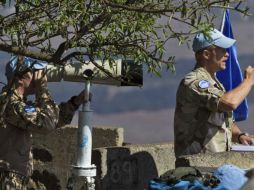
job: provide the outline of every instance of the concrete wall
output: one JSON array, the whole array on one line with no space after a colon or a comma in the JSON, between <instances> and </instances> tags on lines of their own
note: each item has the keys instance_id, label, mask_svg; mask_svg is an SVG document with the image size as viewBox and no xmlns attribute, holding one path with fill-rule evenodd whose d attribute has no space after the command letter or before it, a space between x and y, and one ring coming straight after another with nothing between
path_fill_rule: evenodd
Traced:
<instances>
[{"instance_id":1,"label":"concrete wall","mask_svg":"<svg viewBox=\"0 0 254 190\"><path fill-rule=\"evenodd\" d=\"M96 189L99 190L142 190L147 187L149 180L163 174L167 171L175 168L175 158L172 144L158 144L136 145L121 146L123 143L123 129L109 128L104 127L102 128L94 128L93 133L94 146L98 147L93 149L92 162L97 166ZM65 128L59 129L52 133L46 136L34 135L34 161L33 186L37 189L58 190L65 189L68 180L72 173L72 169L71 164L75 165L76 158L77 128L72 126L66 126ZM199 154L191 156L186 156L177 160L177 166L194 166L205 169L214 168L224 164L233 164L242 168L254 168L254 152L224 152L226 153L206 154ZM79 178L76 184L78 190L84 188L84 179Z\"/></svg>"},{"instance_id":2,"label":"concrete wall","mask_svg":"<svg viewBox=\"0 0 254 190\"><path fill-rule=\"evenodd\" d=\"M254 168L254 152L236 152L230 151L232 152L212 153L200 154L185 156L177 160L177 164L176 162L177 167L180 166L193 166L203 168L216 168L222 165L223 164L231 164L237 166L241 168L246 169Z\"/></svg>"},{"instance_id":3,"label":"concrete wall","mask_svg":"<svg viewBox=\"0 0 254 190\"><path fill-rule=\"evenodd\" d=\"M135 145L122 146L123 142L123 128L100 127L100 128L93 128L93 135L94 147L103 147L93 149L92 161L97 167L96 189L125 190L129 189L134 190L142 189L147 186L149 180L158 176L170 169L173 169L175 160L173 152L173 148L171 144ZM76 157L77 129L75 126L65 126L67 127L55 131L46 136L38 135L34 135L33 151L34 155L34 169L33 178L35 182L34 184L38 186L42 189L55 190L65 189L68 179L72 173L72 169L71 165L75 165ZM83 185L78 185L80 189Z\"/></svg>"},{"instance_id":4,"label":"concrete wall","mask_svg":"<svg viewBox=\"0 0 254 190\"><path fill-rule=\"evenodd\" d=\"M34 171L32 177L34 181L31 186L37 189L42 189L55 190L66 189L67 181L72 174L72 169L71 165L76 165L77 126L67 126L57 130L47 135L40 135L34 134L33 150L34 158ZM93 128L93 148L109 146L122 146L123 142L123 128L102 127L98 128ZM79 181L85 180L83 179L76 179ZM83 185L79 185L80 190ZM97 168L100 170L100 167Z\"/></svg>"},{"instance_id":5,"label":"concrete wall","mask_svg":"<svg viewBox=\"0 0 254 190\"><path fill-rule=\"evenodd\" d=\"M171 144L156 144L152 145L132 145L121 147L98 148L93 151L93 160L98 168L97 189L102 190L140 190L146 188L149 180L155 178L169 170L174 168L174 164L175 160L173 152L173 148Z\"/></svg>"},{"instance_id":6,"label":"concrete wall","mask_svg":"<svg viewBox=\"0 0 254 190\"><path fill-rule=\"evenodd\" d=\"M33 148L34 160L34 171L32 177L36 183L42 190L42 184L49 190L56 190L65 189L67 180L71 174L71 169L70 165L75 163L76 154L77 134L77 128L72 127L68 126L62 129L59 129L47 135L34 135L34 144Z\"/></svg>"}]
</instances>

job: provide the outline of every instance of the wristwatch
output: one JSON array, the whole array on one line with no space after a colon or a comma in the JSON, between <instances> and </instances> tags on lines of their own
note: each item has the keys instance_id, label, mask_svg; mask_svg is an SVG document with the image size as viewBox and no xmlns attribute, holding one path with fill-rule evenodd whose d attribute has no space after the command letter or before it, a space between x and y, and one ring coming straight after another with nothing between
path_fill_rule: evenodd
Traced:
<instances>
[{"instance_id":1,"label":"wristwatch","mask_svg":"<svg viewBox=\"0 0 254 190\"><path fill-rule=\"evenodd\" d=\"M238 141L241 145L240 137L243 136L249 136L249 134L244 132L243 132L239 134L238 137Z\"/></svg>"}]
</instances>

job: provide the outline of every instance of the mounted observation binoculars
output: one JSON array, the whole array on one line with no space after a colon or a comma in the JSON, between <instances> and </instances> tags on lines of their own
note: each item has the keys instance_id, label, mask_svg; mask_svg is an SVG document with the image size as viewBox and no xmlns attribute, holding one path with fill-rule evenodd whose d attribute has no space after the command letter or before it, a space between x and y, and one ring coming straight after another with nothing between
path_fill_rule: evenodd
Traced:
<instances>
[{"instance_id":1,"label":"mounted observation binoculars","mask_svg":"<svg viewBox=\"0 0 254 190\"><path fill-rule=\"evenodd\" d=\"M88 61L83 63L79 62L73 62L67 63L63 65L55 65L27 57L21 60L22 64L18 65L18 56L13 56L7 64L6 69L6 75L8 79L12 78L14 76L22 77L25 73L29 71L33 72L42 69L46 71L48 82L58 82L62 81L80 82L84 82L88 80L93 83L120 86L142 86L143 82L143 72L142 65L137 64L130 60L115 59L111 61L105 60L107 61L96 60L93 62Z\"/></svg>"},{"instance_id":2,"label":"mounted observation binoculars","mask_svg":"<svg viewBox=\"0 0 254 190\"><path fill-rule=\"evenodd\" d=\"M135 64L134 61L117 59L111 63L108 61L103 62L99 60L94 61L102 68L99 68L91 62L82 63L78 62L68 63L62 66L48 64L46 67L46 71L48 82L58 82L62 80L64 81L79 82L83 82L89 79L93 83L100 84L120 86L142 86L143 82L143 72L142 65Z\"/></svg>"}]
</instances>

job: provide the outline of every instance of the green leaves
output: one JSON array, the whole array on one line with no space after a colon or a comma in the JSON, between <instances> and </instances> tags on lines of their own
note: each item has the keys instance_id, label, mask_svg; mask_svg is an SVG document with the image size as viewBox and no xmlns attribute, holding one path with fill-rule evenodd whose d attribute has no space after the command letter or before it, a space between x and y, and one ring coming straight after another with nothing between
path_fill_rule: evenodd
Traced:
<instances>
[{"instance_id":1,"label":"green leaves","mask_svg":"<svg viewBox=\"0 0 254 190\"><path fill-rule=\"evenodd\" d=\"M47 61L55 61L56 64L61 64L67 60L76 59L82 61L84 57L111 61L115 58L129 59L134 60L136 64L147 64L149 73L150 72L160 77L161 68L165 67L174 73L174 56L166 48L169 41L177 39L179 45L188 44L195 33L199 31L207 32L213 25L214 14L213 7L217 7L224 6L225 1L207 0L186 0L176 1L170 0L166 1L160 0L106 0L94 1L90 0L86 1L80 0L27 0L25 1L16 1L14 14L0 16L0 42L7 46L11 45L17 49L17 51L7 50L13 53L18 53L22 51L23 54ZM240 9L240 5L238 1L234 1L230 3L237 8L237 11L247 15L250 13L248 8ZM0 5L5 5L12 1L0 1ZM7 47L0 49L6 51Z\"/></svg>"}]
</instances>

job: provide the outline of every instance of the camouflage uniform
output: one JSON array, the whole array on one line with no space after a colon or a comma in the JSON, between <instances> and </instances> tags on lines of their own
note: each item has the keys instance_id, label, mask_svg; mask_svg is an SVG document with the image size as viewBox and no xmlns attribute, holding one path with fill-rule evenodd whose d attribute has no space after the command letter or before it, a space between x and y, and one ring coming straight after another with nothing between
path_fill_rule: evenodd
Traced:
<instances>
[{"instance_id":1,"label":"camouflage uniform","mask_svg":"<svg viewBox=\"0 0 254 190\"><path fill-rule=\"evenodd\" d=\"M217 79L213 79L209 73L203 67L196 67L193 71L186 75L178 87L174 123L175 153L176 156L193 154L203 152L219 152L228 151L231 145L232 134L231 129L233 121L232 118L232 112L220 112L218 109L218 104L220 97L224 94L225 90L221 83Z\"/></svg>"},{"instance_id":2,"label":"camouflage uniform","mask_svg":"<svg viewBox=\"0 0 254 190\"><path fill-rule=\"evenodd\" d=\"M27 179L27 177L14 172L14 171L11 172L7 170L1 170L0 173L0 190L27 190L28 177Z\"/></svg>"},{"instance_id":3,"label":"camouflage uniform","mask_svg":"<svg viewBox=\"0 0 254 190\"><path fill-rule=\"evenodd\" d=\"M0 190L10 190L7 187L13 186L17 190L25 190L26 188L27 177L31 176L33 168L33 161L31 149L32 145L32 133L39 133L46 134L54 129L70 123L77 107L73 105L70 101L56 105L49 93L46 87L42 87L36 94L36 99L35 103L27 101L25 97L18 96L13 90L3 116L4 124L2 123L0 127L0 163L5 163L0 166ZM6 96L6 89L5 87L0 95L0 98Z\"/></svg>"}]
</instances>

